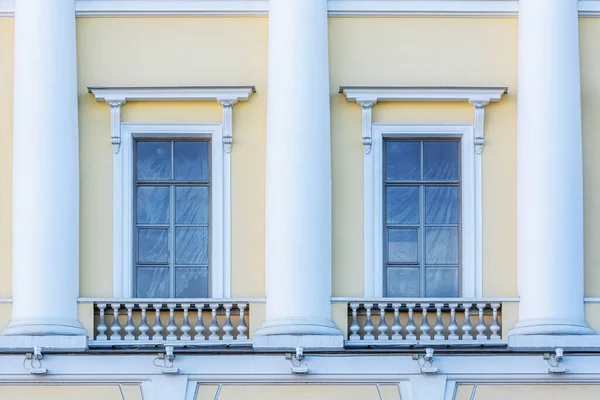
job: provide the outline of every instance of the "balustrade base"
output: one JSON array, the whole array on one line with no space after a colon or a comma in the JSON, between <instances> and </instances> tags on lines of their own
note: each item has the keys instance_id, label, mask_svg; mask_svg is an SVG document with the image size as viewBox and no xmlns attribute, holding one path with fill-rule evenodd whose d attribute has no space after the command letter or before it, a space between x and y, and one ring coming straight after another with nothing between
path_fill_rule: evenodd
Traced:
<instances>
[{"instance_id":1,"label":"balustrade base","mask_svg":"<svg viewBox=\"0 0 600 400\"><path fill-rule=\"evenodd\" d=\"M342 335L271 335L267 336L259 335L254 336L253 341L253 348L256 350L288 350L292 351L298 347L308 350L344 350L344 339Z\"/></svg>"},{"instance_id":2,"label":"balustrade base","mask_svg":"<svg viewBox=\"0 0 600 400\"><path fill-rule=\"evenodd\" d=\"M0 336L0 352L30 352L36 347L40 347L43 352L85 352L88 348L88 338L86 335L68 336L51 335L43 336L27 336Z\"/></svg>"}]
</instances>

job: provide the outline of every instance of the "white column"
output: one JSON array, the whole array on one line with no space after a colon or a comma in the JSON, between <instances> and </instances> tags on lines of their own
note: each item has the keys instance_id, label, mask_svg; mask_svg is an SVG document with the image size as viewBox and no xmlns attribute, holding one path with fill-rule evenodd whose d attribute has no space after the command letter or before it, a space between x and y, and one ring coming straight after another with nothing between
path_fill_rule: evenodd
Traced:
<instances>
[{"instance_id":1,"label":"white column","mask_svg":"<svg viewBox=\"0 0 600 400\"><path fill-rule=\"evenodd\" d=\"M270 0L269 25L266 180L266 262L267 320L256 335L341 335L331 320L331 287L332 243L330 121L327 0Z\"/></svg>"},{"instance_id":2,"label":"white column","mask_svg":"<svg viewBox=\"0 0 600 400\"><path fill-rule=\"evenodd\" d=\"M519 17L518 122L518 152L517 185L518 290L520 298L519 322L510 334L588 334L593 332L585 323L583 298L584 281L582 146L580 77L577 0L521 0Z\"/></svg>"},{"instance_id":3,"label":"white column","mask_svg":"<svg viewBox=\"0 0 600 400\"><path fill-rule=\"evenodd\" d=\"M3 335L86 335L77 319L77 301L79 285L79 168L75 9L74 0L17 0L15 6L15 37L13 161L13 308L12 321Z\"/></svg>"}]
</instances>

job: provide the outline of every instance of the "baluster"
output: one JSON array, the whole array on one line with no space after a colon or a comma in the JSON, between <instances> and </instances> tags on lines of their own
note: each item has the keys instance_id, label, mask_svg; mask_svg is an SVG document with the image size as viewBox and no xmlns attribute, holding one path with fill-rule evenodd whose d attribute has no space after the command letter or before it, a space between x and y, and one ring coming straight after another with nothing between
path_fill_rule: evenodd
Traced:
<instances>
[{"instance_id":1,"label":"baluster","mask_svg":"<svg viewBox=\"0 0 600 400\"><path fill-rule=\"evenodd\" d=\"M132 316L132 312L134 305L133 303L127 303L129 304L125 304L125 306L127 310L127 321L125 327L126 334L124 338L126 340L134 340L135 338L133 334L134 329L135 331L135 325L134 327Z\"/></svg>"},{"instance_id":2,"label":"baluster","mask_svg":"<svg viewBox=\"0 0 600 400\"><path fill-rule=\"evenodd\" d=\"M500 308L500 304L498 303L492 303L491 305L493 312L493 316L492 323L490 327L490 329L492 333L490 339L493 340L499 340L502 338L501 337L498 333L501 328L499 324L498 315L498 309Z\"/></svg>"},{"instance_id":3,"label":"baluster","mask_svg":"<svg viewBox=\"0 0 600 400\"><path fill-rule=\"evenodd\" d=\"M169 321L167 325L167 329L168 333L166 340L176 340L177 338L176 332L177 330L177 326L175 322L174 313L176 306L177 305L172 303L167 305L169 309Z\"/></svg>"},{"instance_id":4,"label":"baluster","mask_svg":"<svg viewBox=\"0 0 600 400\"><path fill-rule=\"evenodd\" d=\"M198 318L196 324L194 328L195 332L194 340L202 341L206 339L204 335L204 332L206 328L203 322L202 316L203 308L204 304L196 304Z\"/></svg>"},{"instance_id":5,"label":"baluster","mask_svg":"<svg viewBox=\"0 0 600 400\"><path fill-rule=\"evenodd\" d=\"M162 334L163 328L160 317L161 310L162 304L154 304L155 312L155 322L153 326L153 330L154 334L152 339L155 341L159 341L163 340L163 336Z\"/></svg>"},{"instance_id":6,"label":"baluster","mask_svg":"<svg viewBox=\"0 0 600 400\"><path fill-rule=\"evenodd\" d=\"M364 305L366 312L366 319L364 329L365 333L364 338L364 340L374 340L374 336L371 332L374 330L374 326L372 322L372 317L371 312L373 307L373 303L366 303Z\"/></svg>"},{"instance_id":7,"label":"baluster","mask_svg":"<svg viewBox=\"0 0 600 400\"><path fill-rule=\"evenodd\" d=\"M239 322L237 327L238 333L236 340L239 341L247 340L248 338L245 332L248 330L245 320L245 312L246 304L242 303L243 304L238 304L239 314Z\"/></svg>"},{"instance_id":8,"label":"baluster","mask_svg":"<svg viewBox=\"0 0 600 400\"><path fill-rule=\"evenodd\" d=\"M100 340L104 341L107 340L107 336L105 333L107 329L107 326L105 322L105 311L107 304L97 304L97 306L99 310L99 321L97 326L98 334L96 338L96 340Z\"/></svg>"},{"instance_id":9,"label":"baluster","mask_svg":"<svg viewBox=\"0 0 600 400\"><path fill-rule=\"evenodd\" d=\"M180 329L181 329L181 335L180 340L191 340L190 332L191 328L190 324L189 323L189 312L190 304L182 304L183 312L183 322Z\"/></svg>"},{"instance_id":10,"label":"baluster","mask_svg":"<svg viewBox=\"0 0 600 400\"><path fill-rule=\"evenodd\" d=\"M111 333L110 340L122 340L120 333L121 327L118 317L118 313L120 308L120 303L113 303L112 302L111 307L113 310L113 322L110 329Z\"/></svg>"},{"instance_id":11,"label":"baluster","mask_svg":"<svg viewBox=\"0 0 600 400\"><path fill-rule=\"evenodd\" d=\"M443 304L437 303L435 304L436 310L436 314L437 318L434 327L435 334L434 336L434 340L444 340L445 338L444 334L443 333L444 327L442 319L442 310Z\"/></svg>"},{"instance_id":12,"label":"baluster","mask_svg":"<svg viewBox=\"0 0 600 400\"><path fill-rule=\"evenodd\" d=\"M416 326L414 322L413 315L414 309L416 306L416 304L412 303L411 304L407 304L408 312L408 319L406 329L407 333L406 338L406 340L416 340L416 336L414 333L416 330Z\"/></svg>"},{"instance_id":13,"label":"baluster","mask_svg":"<svg viewBox=\"0 0 600 400\"><path fill-rule=\"evenodd\" d=\"M400 304L398 303L394 303L396 304L392 304L394 311L394 319L392 327L393 334L392 337L393 340L400 340L402 339L402 335L400 333L402 327L399 320L399 310Z\"/></svg>"},{"instance_id":14,"label":"baluster","mask_svg":"<svg viewBox=\"0 0 600 400\"><path fill-rule=\"evenodd\" d=\"M231 313L232 305L233 304L229 303L228 304L224 304L224 306L226 314L225 321L223 327L224 334L223 336L223 340L233 340L233 337L231 333L233 329L233 326L231 322L231 317L230 319Z\"/></svg>"},{"instance_id":15,"label":"baluster","mask_svg":"<svg viewBox=\"0 0 600 400\"><path fill-rule=\"evenodd\" d=\"M450 309L450 321L448 327L449 334L448 337L449 340L458 340L459 338L458 333L457 335L458 326L456 322L456 309L458 306L458 304L451 304L449 305Z\"/></svg>"},{"instance_id":16,"label":"baluster","mask_svg":"<svg viewBox=\"0 0 600 400\"><path fill-rule=\"evenodd\" d=\"M357 312L359 305L359 303L350 303L350 307L352 311L352 319L350 327L351 334L349 338L350 341L360 340L360 336L357 332L361 329L358 323Z\"/></svg>"},{"instance_id":17,"label":"baluster","mask_svg":"<svg viewBox=\"0 0 600 400\"><path fill-rule=\"evenodd\" d=\"M476 337L477 340L482 340L484 341L488 339L488 338L485 332L486 331L486 327L484 319L484 309L486 305L485 303L478 303L477 305L479 313L478 312L479 316L478 323L476 329L478 333Z\"/></svg>"},{"instance_id":18,"label":"baluster","mask_svg":"<svg viewBox=\"0 0 600 400\"><path fill-rule=\"evenodd\" d=\"M219 340L219 336L218 331L219 331L219 327L217 319L217 310L220 304L216 303L212 303L214 304L210 304L210 305L212 312L212 317L209 329L211 333L209 337L209 340Z\"/></svg>"},{"instance_id":19,"label":"baluster","mask_svg":"<svg viewBox=\"0 0 600 400\"><path fill-rule=\"evenodd\" d=\"M421 334L419 338L420 341L427 341L431 340L431 336L430 332L429 332L431 328L428 321L427 317L428 309L427 311L428 305L429 304L423 303L421 304L422 312L422 320L421 324L419 328L421 332Z\"/></svg>"},{"instance_id":20,"label":"baluster","mask_svg":"<svg viewBox=\"0 0 600 400\"><path fill-rule=\"evenodd\" d=\"M472 327L470 320L470 310L472 306L472 304L468 303L464 303L463 305L465 318L462 326L463 334L462 336L462 340L473 340L473 337L471 333Z\"/></svg>"},{"instance_id":21,"label":"baluster","mask_svg":"<svg viewBox=\"0 0 600 400\"><path fill-rule=\"evenodd\" d=\"M149 305L147 304L138 304L141 309L141 320L138 330L139 328L140 335L138 336L138 340L149 340L149 337L147 333L149 329L149 326L147 322L147 309Z\"/></svg>"},{"instance_id":22,"label":"baluster","mask_svg":"<svg viewBox=\"0 0 600 400\"><path fill-rule=\"evenodd\" d=\"M380 312L380 320L377 328L378 332L378 336L377 339L380 340L388 340L390 339L387 333L388 326L387 323L385 316L385 312L386 304L383 304L379 303L378 305Z\"/></svg>"}]
</instances>

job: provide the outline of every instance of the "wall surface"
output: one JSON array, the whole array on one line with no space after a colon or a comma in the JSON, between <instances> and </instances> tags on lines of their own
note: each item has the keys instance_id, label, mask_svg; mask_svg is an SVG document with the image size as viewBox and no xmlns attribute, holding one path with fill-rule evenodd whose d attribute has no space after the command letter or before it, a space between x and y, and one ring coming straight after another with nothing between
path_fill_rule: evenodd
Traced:
<instances>
[{"instance_id":1,"label":"wall surface","mask_svg":"<svg viewBox=\"0 0 600 400\"><path fill-rule=\"evenodd\" d=\"M600 395L600 386L594 385L574 385L559 384L555 385L477 385L475 389L475 397L470 397L472 393L472 384L465 387L458 387L456 400L503 400L507 399L516 400L568 400L572 399L585 400L596 400Z\"/></svg>"},{"instance_id":2,"label":"wall surface","mask_svg":"<svg viewBox=\"0 0 600 400\"><path fill-rule=\"evenodd\" d=\"M343 386L329 385L280 385L248 386L224 385L221 389L218 400L234 400L242 398L249 400L277 400L281 399L292 400L303 400L307 399L316 400L381 400L376 385L347 385ZM219 386L209 385L199 385L196 400L214 400ZM401 400L397 385L381 385L380 389L386 400Z\"/></svg>"},{"instance_id":3,"label":"wall surface","mask_svg":"<svg viewBox=\"0 0 600 400\"><path fill-rule=\"evenodd\" d=\"M116 384L100 386L66 386L62 385L52 386L9 386L0 385L0 399L7 400L35 399L54 400L78 400L82 399L91 400L128 400L142 400L141 390L139 386L123 385L122 387L123 393ZM122 396L122 392L125 396Z\"/></svg>"}]
</instances>

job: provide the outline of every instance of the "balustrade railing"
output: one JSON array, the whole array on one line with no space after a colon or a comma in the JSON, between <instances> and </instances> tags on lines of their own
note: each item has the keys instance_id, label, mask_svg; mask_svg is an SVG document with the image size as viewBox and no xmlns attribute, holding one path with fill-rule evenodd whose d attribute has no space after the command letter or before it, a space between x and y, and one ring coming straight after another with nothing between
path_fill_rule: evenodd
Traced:
<instances>
[{"instance_id":1,"label":"balustrade railing","mask_svg":"<svg viewBox=\"0 0 600 400\"><path fill-rule=\"evenodd\" d=\"M248 337L249 319L249 301L215 299L175 300L131 299L133 300L119 300L94 303L95 316L94 321L94 345L112 346L117 345L172 342L182 345L206 345L226 343L231 344L251 344Z\"/></svg>"},{"instance_id":2,"label":"balustrade railing","mask_svg":"<svg viewBox=\"0 0 600 400\"><path fill-rule=\"evenodd\" d=\"M478 344L492 344L502 342L501 331L501 302L481 300L469 301L455 299L431 299L415 301L393 301L383 299L379 301L348 301L349 319L348 344L363 345L367 344L390 345L402 343L410 345L421 344L433 345Z\"/></svg>"}]
</instances>

